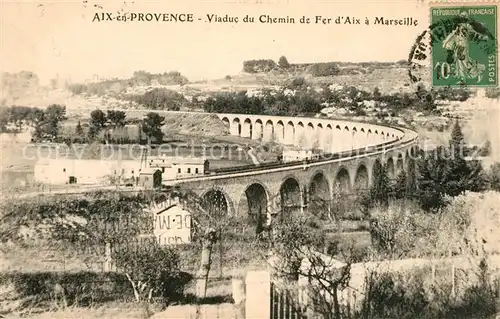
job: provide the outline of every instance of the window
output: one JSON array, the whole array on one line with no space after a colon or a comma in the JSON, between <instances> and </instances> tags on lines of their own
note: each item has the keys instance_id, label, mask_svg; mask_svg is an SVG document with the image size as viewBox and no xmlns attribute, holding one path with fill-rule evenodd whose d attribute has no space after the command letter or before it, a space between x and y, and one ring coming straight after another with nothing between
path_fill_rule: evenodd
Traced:
<instances>
[{"instance_id":1,"label":"window","mask_svg":"<svg viewBox=\"0 0 500 319\"><path fill-rule=\"evenodd\" d=\"M162 167L162 173L166 172L165 171L165 167Z\"/></svg>"},{"instance_id":2,"label":"window","mask_svg":"<svg viewBox=\"0 0 500 319\"><path fill-rule=\"evenodd\" d=\"M67 169L63 168L63 172L66 172L66 170Z\"/></svg>"},{"instance_id":3,"label":"window","mask_svg":"<svg viewBox=\"0 0 500 319\"><path fill-rule=\"evenodd\" d=\"M197 168L195 168L195 173L198 174L199 173L199 169Z\"/></svg>"},{"instance_id":4,"label":"window","mask_svg":"<svg viewBox=\"0 0 500 319\"><path fill-rule=\"evenodd\" d=\"M191 173L191 168L187 168L187 173Z\"/></svg>"},{"instance_id":5,"label":"window","mask_svg":"<svg viewBox=\"0 0 500 319\"><path fill-rule=\"evenodd\" d=\"M178 168L178 173L181 173L181 168Z\"/></svg>"},{"instance_id":6,"label":"window","mask_svg":"<svg viewBox=\"0 0 500 319\"><path fill-rule=\"evenodd\" d=\"M131 174L134 174L134 170L133 171L132 169Z\"/></svg>"}]
</instances>

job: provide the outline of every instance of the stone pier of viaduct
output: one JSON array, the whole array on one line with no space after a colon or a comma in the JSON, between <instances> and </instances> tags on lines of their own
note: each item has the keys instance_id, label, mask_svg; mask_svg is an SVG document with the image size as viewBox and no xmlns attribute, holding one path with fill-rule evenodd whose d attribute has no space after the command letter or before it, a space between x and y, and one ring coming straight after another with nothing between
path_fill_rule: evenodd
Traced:
<instances>
[{"instance_id":1,"label":"stone pier of viaduct","mask_svg":"<svg viewBox=\"0 0 500 319\"><path fill-rule=\"evenodd\" d=\"M336 195L346 195L358 189L368 189L372 183L374 165L377 161L382 165L387 165L389 177L394 178L402 170L407 169L408 159L417 153L417 134L411 130L357 122L319 118L282 117L276 116L229 114L218 114L219 118L229 127L232 135L268 141L273 139L277 142L305 147L317 146L325 152L332 153L354 150L351 156L306 162L261 169L257 166L251 169L177 180L175 184L191 189L203 198L221 198L221 208L231 214L242 214L255 216L264 214L284 212L284 207L306 207L313 197L330 203Z\"/></svg>"}]
</instances>

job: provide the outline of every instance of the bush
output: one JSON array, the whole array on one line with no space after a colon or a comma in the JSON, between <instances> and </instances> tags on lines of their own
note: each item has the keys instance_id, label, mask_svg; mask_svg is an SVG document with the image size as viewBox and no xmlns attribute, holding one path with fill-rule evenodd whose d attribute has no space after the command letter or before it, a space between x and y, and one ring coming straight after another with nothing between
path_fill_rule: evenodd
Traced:
<instances>
[{"instance_id":1,"label":"bush","mask_svg":"<svg viewBox=\"0 0 500 319\"><path fill-rule=\"evenodd\" d=\"M490 168L489 172L488 173L488 178L489 188L493 190L498 191L500 192L500 163L494 163Z\"/></svg>"},{"instance_id":2,"label":"bush","mask_svg":"<svg viewBox=\"0 0 500 319\"><path fill-rule=\"evenodd\" d=\"M388 206L379 206L370 210L371 220L370 235L371 233L373 246L382 255L386 255L390 258L395 258L412 257L431 254L433 250L432 240L435 236L436 229L435 228L436 219L431 215L426 214L419 210L415 203L404 201L391 201Z\"/></svg>"},{"instance_id":3,"label":"bush","mask_svg":"<svg viewBox=\"0 0 500 319\"><path fill-rule=\"evenodd\" d=\"M312 76L316 77L331 76L338 75L340 71L336 63L330 62L326 62L328 63L316 63L312 65L311 66L309 70L311 72Z\"/></svg>"},{"instance_id":4,"label":"bush","mask_svg":"<svg viewBox=\"0 0 500 319\"><path fill-rule=\"evenodd\" d=\"M0 285L13 287L13 294L10 299L22 300L20 299L30 300L31 305L27 304L22 305L25 307L36 305L46 308L50 308L50 303L54 301L58 284L62 288L65 300L68 306L87 306L114 301L132 301L134 297L133 290L125 274L113 272L101 272L82 271L78 272L36 272L28 273L18 272L0 273ZM180 301L183 296L184 288L192 278L191 274L180 272L176 278L162 282L170 301Z\"/></svg>"},{"instance_id":5,"label":"bush","mask_svg":"<svg viewBox=\"0 0 500 319\"><path fill-rule=\"evenodd\" d=\"M500 89L498 88L490 88L486 89L486 96L487 98L496 99L500 98Z\"/></svg>"},{"instance_id":6,"label":"bush","mask_svg":"<svg viewBox=\"0 0 500 319\"><path fill-rule=\"evenodd\" d=\"M366 278L365 297L361 310L353 317L358 318L372 318L376 319L399 318L488 318L495 313L495 292L492 285L488 282L480 282L476 284L467 283L463 291L457 291L458 296L454 298L451 292L451 284L433 284L429 285L430 269L424 268L405 273L395 272L369 273Z\"/></svg>"},{"instance_id":7,"label":"bush","mask_svg":"<svg viewBox=\"0 0 500 319\"><path fill-rule=\"evenodd\" d=\"M114 258L116 262L117 267L125 273L135 293L136 301L148 300L152 297L161 297L165 299L176 298L183 294L183 285L178 284L184 282L180 276L180 258L178 252L170 247L157 246L159 245L152 243L146 248L139 245L135 247L130 246L115 252ZM146 283L144 287L140 287L141 283Z\"/></svg>"},{"instance_id":8,"label":"bush","mask_svg":"<svg viewBox=\"0 0 500 319\"><path fill-rule=\"evenodd\" d=\"M277 67L276 62L270 59L261 59L257 60L252 60L244 61L243 64L243 71L249 73L269 72Z\"/></svg>"},{"instance_id":9,"label":"bush","mask_svg":"<svg viewBox=\"0 0 500 319\"><path fill-rule=\"evenodd\" d=\"M0 284L4 286L10 285L14 287L15 299L30 299L34 303L44 304L53 301L55 288L57 284L61 285L68 305L86 306L92 304L105 302L113 300L131 300L133 297L133 292L125 276L117 273L101 273L80 271L75 273L65 272L42 272L24 273L20 272L0 273Z\"/></svg>"}]
</instances>

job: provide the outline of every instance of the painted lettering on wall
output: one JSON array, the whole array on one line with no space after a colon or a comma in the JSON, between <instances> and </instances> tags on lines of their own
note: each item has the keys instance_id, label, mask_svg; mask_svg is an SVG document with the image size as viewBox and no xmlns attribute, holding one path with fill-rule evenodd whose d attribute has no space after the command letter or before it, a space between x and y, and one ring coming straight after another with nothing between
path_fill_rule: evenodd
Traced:
<instances>
[{"instance_id":1,"label":"painted lettering on wall","mask_svg":"<svg viewBox=\"0 0 500 319\"><path fill-rule=\"evenodd\" d=\"M172 205L161 211L153 212L153 222L154 234L160 245L173 245L186 244L191 242L191 214L178 205Z\"/></svg>"}]
</instances>

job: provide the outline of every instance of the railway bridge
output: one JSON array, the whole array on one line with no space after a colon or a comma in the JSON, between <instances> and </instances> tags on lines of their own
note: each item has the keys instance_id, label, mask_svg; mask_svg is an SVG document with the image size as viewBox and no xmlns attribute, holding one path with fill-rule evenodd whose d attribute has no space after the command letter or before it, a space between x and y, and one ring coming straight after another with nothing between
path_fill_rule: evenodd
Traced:
<instances>
[{"instance_id":1,"label":"railway bridge","mask_svg":"<svg viewBox=\"0 0 500 319\"><path fill-rule=\"evenodd\" d=\"M393 178L402 170L407 169L408 159L416 155L418 135L412 130L351 121L320 118L310 118L231 114L218 114L219 118L228 126L232 135L268 141L273 139L284 144L295 145L308 148L314 145L323 150L323 154L317 158L287 163L275 163L220 169L207 175L176 180L175 184L190 188L203 198L218 199L218 207L226 213L246 215L257 217L271 213L287 213L291 208L301 210L316 198L330 203L336 195L346 195L358 189L367 189L372 184L374 165L377 162L388 167L389 178Z\"/></svg>"}]
</instances>

